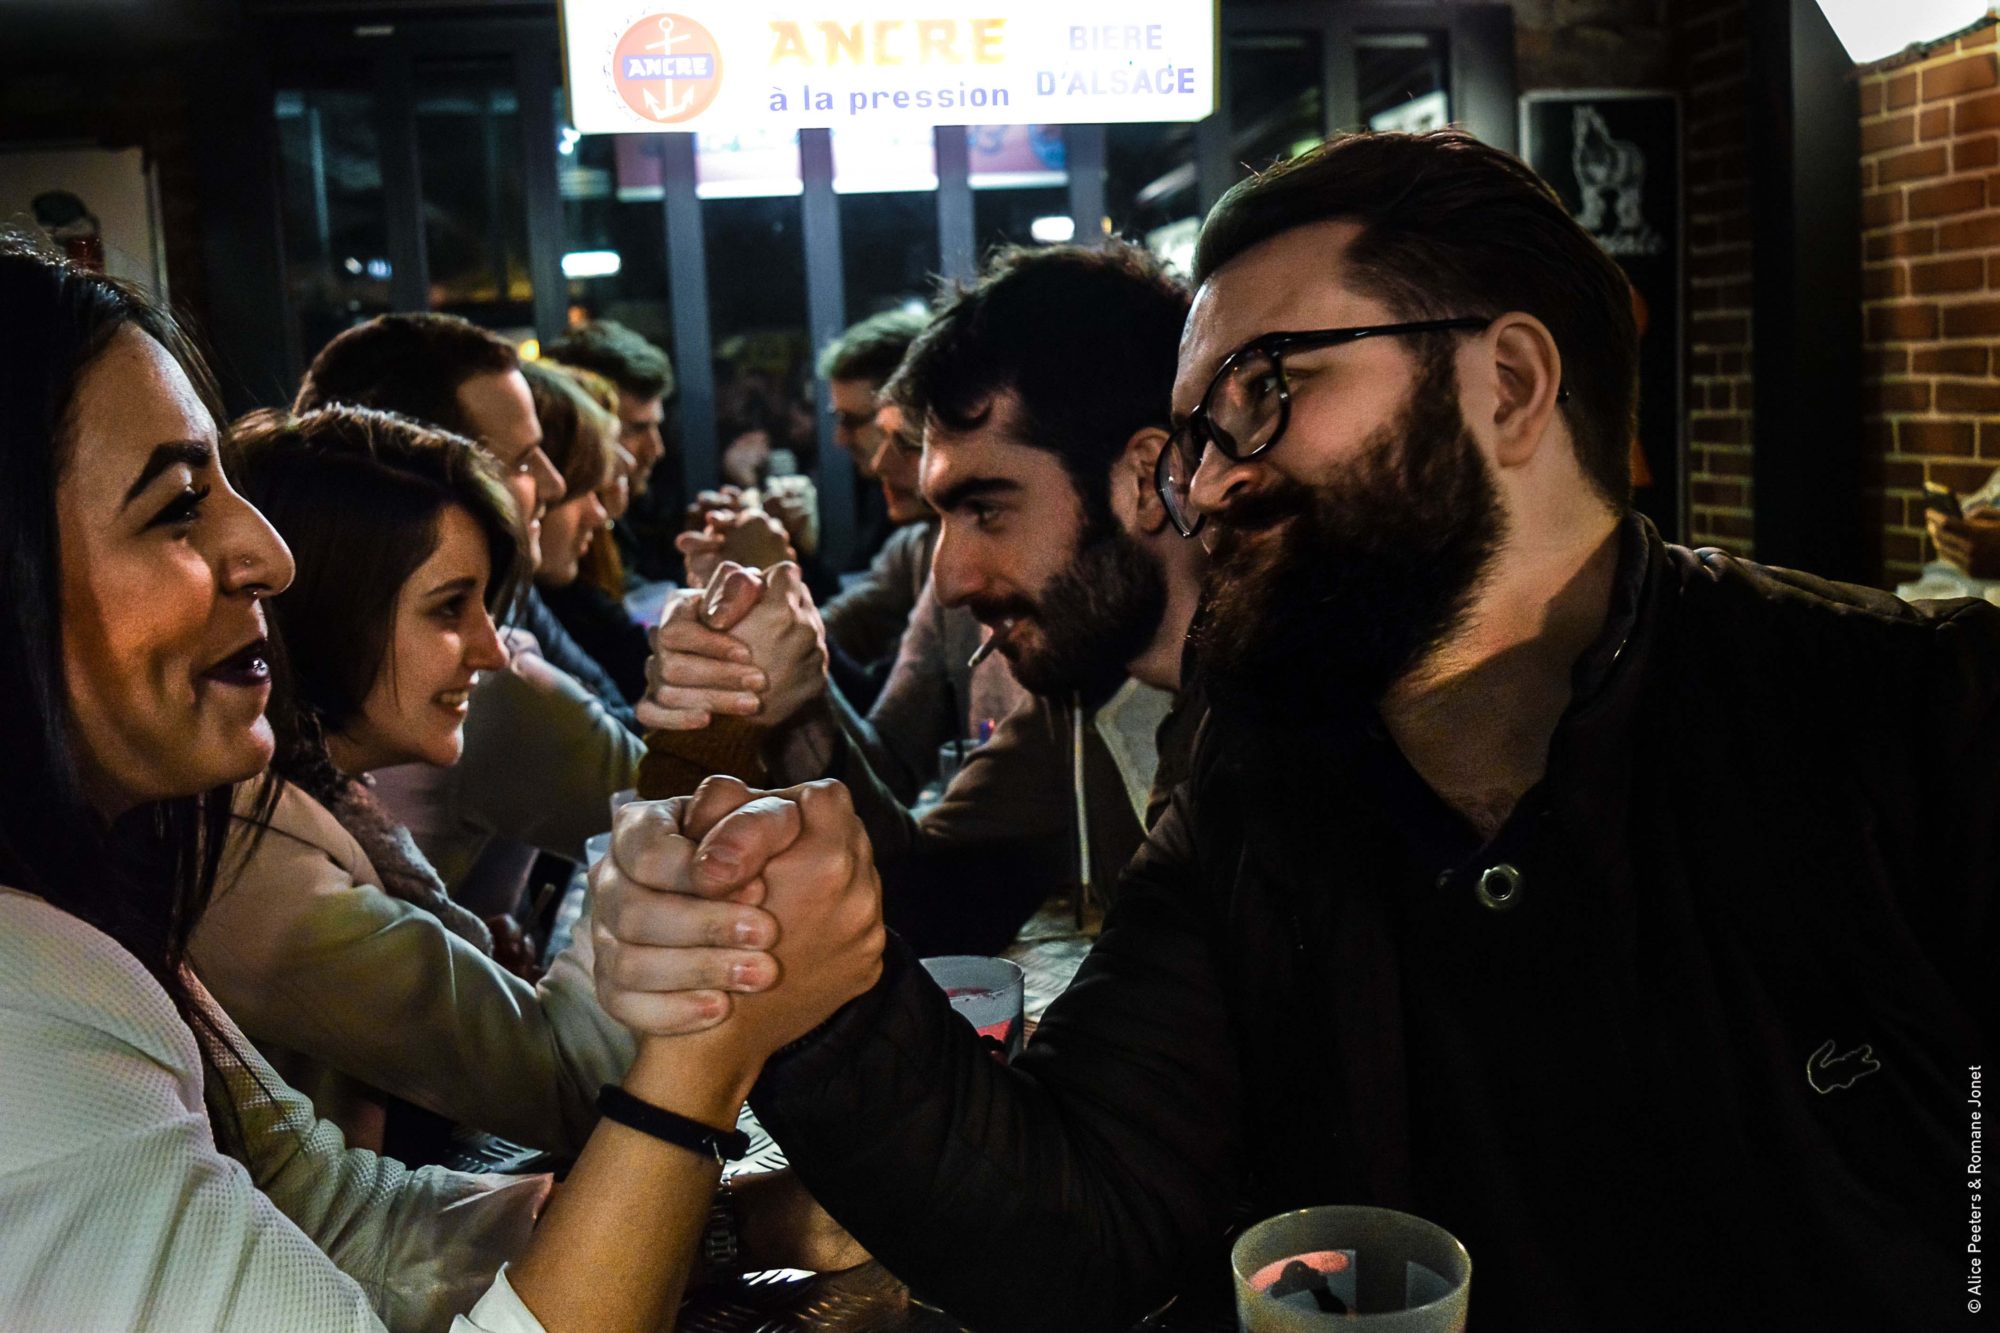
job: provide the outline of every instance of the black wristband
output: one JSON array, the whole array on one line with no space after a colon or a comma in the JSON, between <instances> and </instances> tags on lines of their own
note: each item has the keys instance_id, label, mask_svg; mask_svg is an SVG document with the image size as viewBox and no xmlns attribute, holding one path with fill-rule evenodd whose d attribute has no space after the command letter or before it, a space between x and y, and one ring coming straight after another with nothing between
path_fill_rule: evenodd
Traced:
<instances>
[{"instance_id":1,"label":"black wristband","mask_svg":"<svg viewBox=\"0 0 2000 1333\"><path fill-rule=\"evenodd\" d=\"M750 1149L750 1137L740 1130L721 1130L641 1100L617 1085L607 1084L601 1087L597 1103L600 1114L605 1118L668 1143L725 1164L746 1156Z\"/></svg>"}]
</instances>

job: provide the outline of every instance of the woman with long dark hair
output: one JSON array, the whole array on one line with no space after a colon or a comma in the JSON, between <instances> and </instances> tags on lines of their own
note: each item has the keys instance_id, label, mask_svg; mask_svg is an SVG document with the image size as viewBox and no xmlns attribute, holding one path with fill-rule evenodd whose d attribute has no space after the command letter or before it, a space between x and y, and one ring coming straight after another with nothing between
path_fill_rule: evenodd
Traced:
<instances>
[{"instance_id":1,"label":"woman with long dark hair","mask_svg":"<svg viewBox=\"0 0 2000 1333\"><path fill-rule=\"evenodd\" d=\"M0 1323L7 1330L487 1329L653 1330L668 1325L717 1176L716 1160L607 1118L536 1226L548 1183L411 1170L343 1142L269 1067L183 965L215 878L234 785L259 773L274 751L264 711L270 684L263 603L292 580L292 557L269 524L232 489L219 463L217 418L202 367L168 319L131 290L14 242L0 240L0 726L10 753L0 772ZM641 1041L624 1094L709 1126L732 1120L748 1086L741 1045L728 1024L697 1038Z\"/></svg>"}]
</instances>

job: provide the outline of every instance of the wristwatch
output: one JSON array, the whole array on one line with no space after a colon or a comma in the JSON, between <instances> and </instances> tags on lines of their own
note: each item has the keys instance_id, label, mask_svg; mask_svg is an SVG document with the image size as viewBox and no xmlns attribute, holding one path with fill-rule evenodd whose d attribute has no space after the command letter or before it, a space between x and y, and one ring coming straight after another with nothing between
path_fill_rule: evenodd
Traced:
<instances>
[{"instance_id":1,"label":"wristwatch","mask_svg":"<svg viewBox=\"0 0 2000 1333\"><path fill-rule=\"evenodd\" d=\"M740 1208L729 1180L723 1179L713 1195L706 1226L701 1239L700 1253L707 1268L716 1273L733 1273L739 1270L742 1262L742 1238Z\"/></svg>"}]
</instances>

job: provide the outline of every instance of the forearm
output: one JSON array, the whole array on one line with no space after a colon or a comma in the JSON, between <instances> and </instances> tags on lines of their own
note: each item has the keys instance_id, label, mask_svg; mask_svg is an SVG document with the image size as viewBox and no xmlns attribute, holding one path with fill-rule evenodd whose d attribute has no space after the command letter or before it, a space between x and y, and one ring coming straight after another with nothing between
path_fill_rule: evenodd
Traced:
<instances>
[{"instance_id":1,"label":"forearm","mask_svg":"<svg viewBox=\"0 0 2000 1333\"><path fill-rule=\"evenodd\" d=\"M1192 1015L1172 1000L1154 1029L1115 1035L1071 1028L1068 1041L1031 1049L1011 1071L997 1064L902 950L882 983L813 1044L776 1061L755 1094L756 1107L810 1190L865 1248L919 1292L975 1326L1068 1333L1122 1327L1173 1292L1188 1254L1206 1237L1219 1236L1234 1184L1234 1076L1201 1049L1215 1021L1197 1021L1183 1043L1164 1026ZM995 1271L1034 1272L1034 1284L993 1283ZM1143 1004L1143 997L1126 997L1121 1014ZM1147 1049L1124 1049L1128 1037Z\"/></svg>"},{"instance_id":2,"label":"forearm","mask_svg":"<svg viewBox=\"0 0 2000 1333\"><path fill-rule=\"evenodd\" d=\"M714 1160L606 1119L601 1121L540 1224L526 1253L508 1272L516 1293L551 1333L590 1329L602 1333L652 1333L668 1326L685 1287L721 1168ZM646 1042L623 1083L638 1098L716 1128L733 1126L756 1071L705 1035Z\"/></svg>"},{"instance_id":3,"label":"forearm","mask_svg":"<svg viewBox=\"0 0 2000 1333\"><path fill-rule=\"evenodd\" d=\"M827 776L840 748L841 729L831 701L831 689L829 693L805 706L799 714L772 732L764 748L764 755L770 781L776 786L791 786L818 780Z\"/></svg>"}]
</instances>

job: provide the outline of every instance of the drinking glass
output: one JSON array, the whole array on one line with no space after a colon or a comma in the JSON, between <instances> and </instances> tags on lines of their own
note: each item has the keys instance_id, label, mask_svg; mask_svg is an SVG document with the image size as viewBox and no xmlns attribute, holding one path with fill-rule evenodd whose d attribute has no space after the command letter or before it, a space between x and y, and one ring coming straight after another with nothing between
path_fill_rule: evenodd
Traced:
<instances>
[{"instance_id":1,"label":"drinking glass","mask_svg":"<svg viewBox=\"0 0 2000 1333\"><path fill-rule=\"evenodd\" d=\"M1244 1333L1332 1333L1333 1329L1370 1333L1464 1333L1472 1263L1463 1246L1445 1230L1423 1219L1384 1208L1329 1205L1282 1214L1251 1227L1236 1241L1231 1258L1240 1326Z\"/></svg>"},{"instance_id":2,"label":"drinking glass","mask_svg":"<svg viewBox=\"0 0 2000 1333\"><path fill-rule=\"evenodd\" d=\"M1006 1062L1018 1055L1025 1043L1024 1006L1024 972L1010 960L977 956L946 956L922 960L922 965L947 996L953 1009L993 1046L996 1056Z\"/></svg>"}]
</instances>

